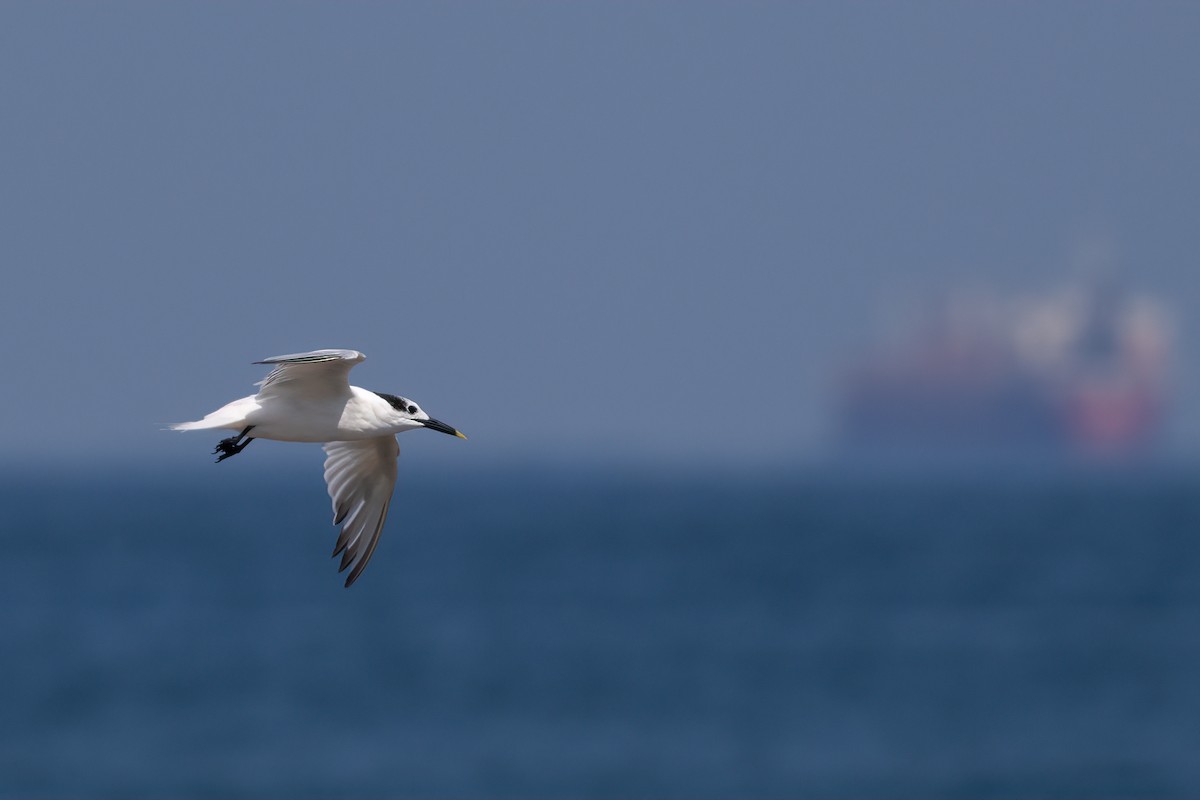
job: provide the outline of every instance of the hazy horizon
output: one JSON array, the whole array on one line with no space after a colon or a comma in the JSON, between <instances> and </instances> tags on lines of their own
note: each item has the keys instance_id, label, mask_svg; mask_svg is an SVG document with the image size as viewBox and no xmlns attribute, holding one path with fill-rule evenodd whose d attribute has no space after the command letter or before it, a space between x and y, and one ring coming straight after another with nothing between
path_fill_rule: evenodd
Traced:
<instances>
[{"instance_id":1,"label":"hazy horizon","mask_svg":"<svg viewBox=\"0 0 1200 800\"><path fill-rule=\"evenodd\" d=\"M11 3L0 6L0 95L9 113L0 137L0 199L9 287L0 303L0 329L20 370L0 399L6 460L208 458L206 437L158 432L157 423L195 418L253 390L262 357L323 347L354 347L369 357L351 376L354 384L409 396L471 436L470 442L400 441L429 460L533 458L759 463L815 457L829 443L831 394L841 364L892 330L887 313L960 288L1038 294L1102 268L1171 306L1178 321L1168 452L1200 452L1200 351L1189 309L1200 296L1197 151L1200 8L1192 4L960 4L952 3L359 5L252 3L232 9L199 3L75 5Z\"/></svg>"}]
</instances>

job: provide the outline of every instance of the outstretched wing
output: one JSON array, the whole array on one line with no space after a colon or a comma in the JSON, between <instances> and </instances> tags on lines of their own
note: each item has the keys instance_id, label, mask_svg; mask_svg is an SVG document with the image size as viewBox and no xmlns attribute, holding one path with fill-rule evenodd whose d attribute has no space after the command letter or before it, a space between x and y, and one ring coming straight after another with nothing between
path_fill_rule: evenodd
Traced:
<instances>
[{"instance_id":1,"label":"outstretched wing","mask_svg":"<svg viewBox=\"0 0 1200 800\"><path fill-rule=\"evenodd\" d=\"M352 585L366 566L374 551L386 518L396 480L399 449L395 436L389 435L365 440L329 442L324 445L326 455L324 474L334 511L334 525L343 525L332 556L342 555L339 572L354 564L345 584L346 588Z\"/></svg>"},{"instance_id":2,"label":"outstretched wing","mask_svg":"<svg viewBox=\"0 0 1200 800\"><path fill-rule=\"evenodd\" d=\"M348 375L352 367L366 359L362 352L340 349L326 349L297 354L278 356L254 363L275 365L274 370L260 383L259 398L267 397L280 391L320 393L332 391L344 391L348 385Z\"/></svg>"}]
</instances>

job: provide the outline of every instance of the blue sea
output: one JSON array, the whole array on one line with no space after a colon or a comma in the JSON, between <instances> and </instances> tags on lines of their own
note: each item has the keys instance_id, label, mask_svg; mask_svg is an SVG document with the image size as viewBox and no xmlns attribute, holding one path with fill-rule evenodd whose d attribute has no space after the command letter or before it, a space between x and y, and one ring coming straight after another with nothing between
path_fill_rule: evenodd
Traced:
<instances>
[{"instance_id":1,"label":"blue sea","mask_svg":"<svg viewBox=\"0 0 1200 800\"><path fill-rule=\"evenodd\" d=\"M330 557L335 535L317 461L300 470L243 458L205 471L10 472L4 479L0 611L0 797L394 798L768 797L859 798L1198 797L1200 786L1200 474L1182 468L1145 474L829 473L819 470L517 468L419 473L406 461L385 538L359 583L346 591Z\"/></svg>"}]
</instances>

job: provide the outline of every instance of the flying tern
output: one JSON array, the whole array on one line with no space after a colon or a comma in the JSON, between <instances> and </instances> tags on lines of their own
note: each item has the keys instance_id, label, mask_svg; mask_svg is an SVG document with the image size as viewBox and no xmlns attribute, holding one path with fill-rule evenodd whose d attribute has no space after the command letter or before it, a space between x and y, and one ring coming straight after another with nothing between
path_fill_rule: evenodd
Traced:
<instances>
[{"instance_id":1,"label":"flying tern","mask_svg":"<svg viewBox=\"0 0 1200 800\"><path fill-rule=\"evenodd\" d=\"M334 511L333 525L342 525L332 556L342 555L339 572L354 564L344 584L347 588L357 580L374 553L385 521L397 477L398 433L419 428L427 428L466 439L460 431L431 417L414 402L400 396L362 389L348 383L349 370L366 358L360 351L341 349L328 349L278 356L254 363L273 365L273 370L259 385L258 394L235 400L197 421L172 424L170 428L181 431L219 429L239 430L238 434L221 440L214 451L218 463L241 452L254 439L322 443L326 454L324 474Z\"/></svg>"}]
</instances>

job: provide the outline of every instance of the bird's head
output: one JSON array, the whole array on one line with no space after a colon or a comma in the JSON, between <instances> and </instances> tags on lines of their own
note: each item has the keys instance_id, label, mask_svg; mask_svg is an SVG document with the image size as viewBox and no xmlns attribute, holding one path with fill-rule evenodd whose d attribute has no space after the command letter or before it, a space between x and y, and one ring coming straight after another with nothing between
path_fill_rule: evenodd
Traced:
<instances>
[{"instance_id":1,"label":"bird's head","mask_svg":"<svg viewBox=\"0 0 1200 800\"><path fill-rule=\"evenodd\" d=\"M392 410L393 422L399 426L407 428L424 427L461 438L466 439L465 435L448 425L432 418L426 413L414 402L406 398L390 394L376 393L388 403Z\"/></svg>"}]
</instances>

